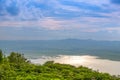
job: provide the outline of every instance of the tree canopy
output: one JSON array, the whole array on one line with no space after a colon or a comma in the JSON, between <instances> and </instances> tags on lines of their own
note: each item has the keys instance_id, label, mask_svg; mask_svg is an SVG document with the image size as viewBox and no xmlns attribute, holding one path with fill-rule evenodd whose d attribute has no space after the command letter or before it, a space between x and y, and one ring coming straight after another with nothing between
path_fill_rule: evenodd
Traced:
<instances>
[{"instance_id":1,"label":"tree canopy","mask_svg":"<svg viewBox=\"0 0 120 80\"><path fill-rule=\"evenodd\" d=\"M107 73L101 73L97 71L95 71L86 67L81 66L77 67L71 65L65 64L54 63L53 61L49 61L45 63L42 65L36 65L29 62L24 56L24 55L17 53L13 52L12 51L8 57L3 57L2 54L3 56L1 49L0 51L0 59L2 63L0 65L0 80L120 80L120 78L119 78L115 76L113 76Z\"/></svg>"},{"instance_id":2,"label":"tree canopy","mask_svg":"<svg viewBox=\"0 0 120 80\"><path fill-rule=\"evenodd\" d=\"M3 54L1 49L0 51L0 63L1 63L3 59Z\"/></svg>"}]
</instances>

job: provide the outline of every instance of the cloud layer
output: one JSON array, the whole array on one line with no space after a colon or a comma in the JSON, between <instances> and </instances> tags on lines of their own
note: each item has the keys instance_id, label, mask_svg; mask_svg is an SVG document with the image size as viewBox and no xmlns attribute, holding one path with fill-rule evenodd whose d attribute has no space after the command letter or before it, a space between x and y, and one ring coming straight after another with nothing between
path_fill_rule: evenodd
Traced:
<instances>
[{"instance_id":1,"label":"cloud layer","mask_svg":"<svg viewBox=\"0 0 120 80\"><path fill-rule=\"evenodd\" d=\"M119 24L120 18L120 5L119 7L120 1L118 0L106 0L102 1L98 0L72 0L47 0L49 1L43 0L0 0L0 39L31 39L35 38L36 39L54 39L73 38L95 39L104 40L110 40L108 39L115 40L120 40L120 37L117 35L120 35L120 22ZM21 33L24 33L29 32L25 35ZM15 32L14 34L12 33Z\"/></svg>"},{"instance_id":2,"label":"cloud layer","mask_svg":"<svg viewBox=\"0 0 120 80\"><path fill-rule=\"evenodd\" d=\"M120 4L120 0L111 0L112 3L116 4Z\"/></svg>"}]
</instances>

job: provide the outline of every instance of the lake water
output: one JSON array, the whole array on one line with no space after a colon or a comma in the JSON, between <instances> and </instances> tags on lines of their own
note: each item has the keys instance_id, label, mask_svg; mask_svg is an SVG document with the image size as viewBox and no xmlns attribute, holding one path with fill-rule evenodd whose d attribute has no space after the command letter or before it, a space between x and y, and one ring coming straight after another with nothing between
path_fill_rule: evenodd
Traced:
<instances>
[{"instance_id":1,"label":"lake water","mask_svg":"<svg viewBox=\"0 0 120 80\"><path fill-rule=\"evenodd\" d=\"M76 55L72 56L74 55L58 55L60 56L53 57L47 56L43 56L39 58L35 59L30 59L31 62L35 64L43 64L47 61L53 61L57 63L68 64L69 64L73 65L77 67L83 65L81 66L85 66L94 69L92 70L97 70L98 71L99 69L100 72L109 73L112 75L120 75L120 68L119 70L120 66L120 61L115 61L104 59L100 59L96 56L84 55L79 55L81 56Z\"/></svg>"},{"instance_id":2,"label":"lake water","mask_svg":"<svg viewBox=\"0 0 120 80\"><path fill-rule=\"evenodd\" d=\"M0 47L5 55L9 55L10 52L15 51L13 52L18 52L23 54L33 63L38 64L42 64L47 61L52 60L59 63L70 64L75 66L79 66L82 65L91 68L95 70L99 70L101 72L105 72L109 73L113 75L120 75L120 48L119 42L105 42L87 41L65 40L60 41L58 40L38 41L40 40L36 41L35 40L31 41L20 41L16 40L18 41L0 41Z\"/></svg>"}]
</instances>

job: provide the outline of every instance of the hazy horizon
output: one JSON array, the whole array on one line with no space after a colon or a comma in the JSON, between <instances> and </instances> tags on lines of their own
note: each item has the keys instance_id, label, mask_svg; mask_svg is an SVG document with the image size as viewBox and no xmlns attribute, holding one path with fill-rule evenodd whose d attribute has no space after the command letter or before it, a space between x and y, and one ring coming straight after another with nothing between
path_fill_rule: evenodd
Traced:
<instances>
[{"instance_id":1,"label":"hazy horizon","mask_svg":"<svg viewBox=\"0 0 120 80\"><path fill-rule=\"evenodd\" d=\"M113 42L120 42L120 40L103 40L91 39L84 39L78 38L80 39L76 38L65 38L63 39L24 39L26 40L22 39L11 39L7 40L7 39L0 40L1 41L53 41L66 40L85 40L96 41L100 41Z\"/></svg>"}]
</instances>

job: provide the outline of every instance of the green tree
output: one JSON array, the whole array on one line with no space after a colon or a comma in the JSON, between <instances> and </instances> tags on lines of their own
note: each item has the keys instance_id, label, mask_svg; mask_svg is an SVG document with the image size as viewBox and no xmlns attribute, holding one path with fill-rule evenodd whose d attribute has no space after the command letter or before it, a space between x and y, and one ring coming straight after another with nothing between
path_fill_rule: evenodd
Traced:
<instances>
[{"instance_id":1,"label":"green tree","mask_svg":"<svg viewBox=\"0 0 120 80\"><path fill-rule=\"evenodd\" d=\"M17 64L27 62L27 60L24 56L23 54L15 53L16 52L11 52L11 53L8 57L9 62L12 63L19 63Z\"/></svg>"},{"instance_id":2,"label":"green tree","mask_svg":"<svg viewBox=\"0 0 120 80\"><path fill-rule=\"evenodd\" d=\"M1 49L0 51L0 63L1 63L3 59L3 54Z\"/></svg>"}]
</instances>

